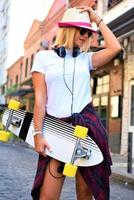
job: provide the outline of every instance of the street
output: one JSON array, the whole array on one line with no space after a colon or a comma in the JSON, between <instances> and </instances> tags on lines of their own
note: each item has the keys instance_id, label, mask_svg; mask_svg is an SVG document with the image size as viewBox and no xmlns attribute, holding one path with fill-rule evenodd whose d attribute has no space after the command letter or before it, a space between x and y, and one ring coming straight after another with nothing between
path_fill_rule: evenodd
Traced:
<instances>
[{"instance_id":1,"label":"street","mask_svg":"<svg viewBox=\"0 0 134 200\"><path fill-rule=\"evenodd\" d=\"M0 143L0 200L30 200L32 199L30 193L35 173L38 155L31 148L27 148L26 146L17 144L12 144ZM125 184L111 180L111 195L110 200L132 200L134 196L134 189L129 187ZM75 186L74 179L70 178L67 178L64 184L60 200L74 200L76 199L75 192Z\"/></svg>"}]
</instances>

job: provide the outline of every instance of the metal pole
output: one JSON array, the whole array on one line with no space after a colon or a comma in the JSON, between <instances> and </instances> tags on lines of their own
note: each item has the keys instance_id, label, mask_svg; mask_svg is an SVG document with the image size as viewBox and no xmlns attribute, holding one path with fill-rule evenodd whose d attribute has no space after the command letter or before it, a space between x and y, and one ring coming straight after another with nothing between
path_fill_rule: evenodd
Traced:
<instances>
[{"instance_id":1,"label":"metal pole","mask_svg":"<svg viewBox=\"0 0 134 200\"><path fill-rule=\"evenodd\" d=\"M129 132L128 135L128 158L127 171L128 173L132 173L132 146L133 136L132 132Z\"/></svg>"}]
</instances>

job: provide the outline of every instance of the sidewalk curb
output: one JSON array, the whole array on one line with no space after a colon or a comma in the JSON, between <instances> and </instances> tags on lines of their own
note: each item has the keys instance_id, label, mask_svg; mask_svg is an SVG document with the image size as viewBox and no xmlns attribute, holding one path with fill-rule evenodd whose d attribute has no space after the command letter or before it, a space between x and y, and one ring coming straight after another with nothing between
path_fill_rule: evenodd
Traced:
<instances>
[{"instance_id":1,"label":"sidewalk curb","mask_svg":"<svg viewBox=\"0 0 134 200\"><path fill-rule=\"evenodd\" d=\"M134 178L130 176L132 175L131 174L127 174L129 173L125 174L123 173L122 175L120 172L120 174L116 172L113 171L111 177L112 178L116 180L124 182L126 184L128 184L132 186L133 188L134 186Z\"/></svg>"}]
</instances>

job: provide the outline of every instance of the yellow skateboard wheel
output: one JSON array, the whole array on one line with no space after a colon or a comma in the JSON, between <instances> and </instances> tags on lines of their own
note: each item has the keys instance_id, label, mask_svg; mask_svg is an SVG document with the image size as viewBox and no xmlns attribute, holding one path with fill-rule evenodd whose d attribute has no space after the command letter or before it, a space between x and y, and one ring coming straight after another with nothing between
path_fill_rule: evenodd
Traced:
<instances>
[{"instance_id":1,"label":"yellow skateboard wheel","mask_svg":"<svg viewBox=\"0 0 134 200\"><path fill-rule=\"evenodd\" d=\"M20 102L19 102L15 100L10 100L8 106L8 108L14 110L18 110L20 107Z\"/></svg>"},{"instance_id":2,"label":"yellow skateboard wheel","mask_svg":"<svg viewBox=\"0 0 134 200\"><path fill-rule=\"evenodd\" d=\"M77 125L76 126L74 131L74 135L79 138L84 138L82 139L86 138L88 132L88 128Z\"/></svg>"},{"instance_id":3,"label":"yellow skateboard wheel","mask_svg":"<svg viewBox=\"0 0 134 200\"><path fill-rule=\"evenodd\" d=\"M77 170L77 166L70 164L65 164L64 168L63 173L65 176L74 177L76 174Z\"/></svg>"},{"instance_id":4,"label":"yellow skateboard wheel","mask_svg":"<svg viewBox=\"0 0 134 200\"><path fill-rule=\"evenodd\" d=\"M9 138L9 134L10 136L9 132L1 130L0 133L0 141L3 142L8 142Z\"/></svg>"}]
</instances>

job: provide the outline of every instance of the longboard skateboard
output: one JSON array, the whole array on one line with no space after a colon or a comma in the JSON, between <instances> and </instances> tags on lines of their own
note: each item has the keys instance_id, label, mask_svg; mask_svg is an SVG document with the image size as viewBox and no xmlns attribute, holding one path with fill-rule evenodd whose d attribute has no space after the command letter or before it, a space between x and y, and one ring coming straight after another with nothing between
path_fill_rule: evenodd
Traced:
<instances>
[{"instance_id":1,"label":"longboard skateboard","mask_svg":"<svg viewBox=\"0 0 134 200\"><path fill-rule=\"evenodd\" d=\"M44 122L43 128L43 132L44 136L51 147L53 152L46 150L46 154L54 158L67 164L65 166L68 173L64 172L65 175L70 176L74 176L73 172L73 168L77 168L77 166L85 166L83 167L97 165L103 161L103 156L98 146L87 134L88 129L84 127L80 126L73 126L61 120L48 116L46 116ZM10 100L8 108L4 111L2 119L3 124L5 127L5 131L10 130L14 134L20 138L33 147L34 147L34 139L32 131L34 130L33 113L27 112L23 110L19 109L19 102L13 101L15 100ZM68 167L72 166L71 171L68 172Z\"/></svg>"}]
</instances>

